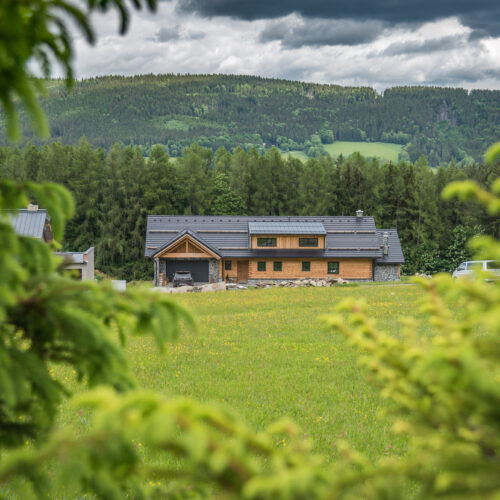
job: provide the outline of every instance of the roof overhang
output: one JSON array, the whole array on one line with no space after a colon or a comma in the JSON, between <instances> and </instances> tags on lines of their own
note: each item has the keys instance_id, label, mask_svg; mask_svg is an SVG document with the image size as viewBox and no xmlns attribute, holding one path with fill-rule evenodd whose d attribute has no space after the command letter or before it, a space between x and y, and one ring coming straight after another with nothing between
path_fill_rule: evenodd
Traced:
<instances>
[{"instance_id":1,"label":"roof overhang","mask_svg":"<svg viewBox=\"0 0 500 500\"><path fill-rule=\"evenodd\" d=\"M189 230L183 230L172 240L167 243L162 247L158 249L152 257L155 258L159 258L168 254L184 242L192 242L197 247L201 248L206 255L218 260L221 260L221 255L216 249L209 245L201 238ZM197 253L194 258L199 256Z\"/></svg>"}]
</instances>

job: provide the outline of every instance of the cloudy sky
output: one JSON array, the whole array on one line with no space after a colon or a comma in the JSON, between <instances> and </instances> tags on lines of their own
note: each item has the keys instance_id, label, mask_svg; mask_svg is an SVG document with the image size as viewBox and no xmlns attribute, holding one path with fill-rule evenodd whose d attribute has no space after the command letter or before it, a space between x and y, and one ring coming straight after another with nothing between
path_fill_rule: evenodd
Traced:
<instances>
[{"instance_id":1,"label":"cloudy sky","mask_svg":"<svg viewBox=\"0 0 500 500\"><path fill-rule=\"evenodd\" d=\"M118 23L116 12L93 17L99 38L96 45L90 48L76 33L75 40L77 74L80 78L110 74L131 75L145 73L232 73L345 85L367 85L381 90L396 85L438 85L500 89L500 0L160 0L158 11L154 15L146 12L134 13L129 31L124 37L118 35Z\"/></svg>"}]
</instances>

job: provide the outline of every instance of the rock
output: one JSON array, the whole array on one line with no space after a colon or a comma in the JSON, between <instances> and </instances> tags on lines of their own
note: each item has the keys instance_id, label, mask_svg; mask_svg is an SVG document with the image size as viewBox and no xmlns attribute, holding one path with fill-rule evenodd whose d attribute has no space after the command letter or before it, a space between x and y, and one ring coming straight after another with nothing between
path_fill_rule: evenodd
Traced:
<instances>
[{"instance_id":1,"label":"rock","mask_svg":"<svg viewBox=\"0 0 500 500\"><path fill-rule=\"evenodd\" d=\"M227 286L225 282L215 282L217 283L206 284L208 285L203 285L201 288L201 292L202 292L225 291Z\"/></svg>"},{"instance_id":2,"label":"rock","mask_svg":"<svg viewBox=\"0 0 500 500\"><path fill-rule=\"evenodd\" d=\"M194 287L193 286L185 285L186 286L175 287L169 288L170 292L168 293L185 293L190 292L192 291Z\"/></svg>"}]
</instances>

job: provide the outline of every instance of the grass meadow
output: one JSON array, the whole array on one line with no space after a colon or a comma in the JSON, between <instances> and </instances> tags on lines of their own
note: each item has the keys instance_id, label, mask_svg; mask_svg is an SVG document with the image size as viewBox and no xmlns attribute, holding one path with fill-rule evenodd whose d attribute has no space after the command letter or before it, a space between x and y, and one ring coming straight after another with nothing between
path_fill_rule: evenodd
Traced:
<instances>
[{"instance_id":1,"label":"grass meadow","mask_svg":"<svg viewBox=\"0 0 500 500\"><path fill-rule=\"evenodd\" d=\"M324 149L334 158L341 154L345 157L357 152L366 157L376 157L383 161L397 163L399 154L403 146L398 144L379 142L361 142L337 141L332 144L327 144L323 145ZM288 153L283 153L286 155L290 154L303 160L307 160L307 157L303 151L292 151Z\"/></svg>"},{"instance_id":2,"label":"grass meadow","mask_svg":"<svg viewBox=\"0 0 500 500\"><path fill-rule=\"evenodd\" d=\"M314 443L315 450L329 462L335 459L337 442L341 437L373 459L390 454L404 454L405 441L390 434L391 421L379 415L382 405L378 391L357 361L357 351L340 336L322 329L317 317L332 310L335 304L347 296L366 300L380 327L398 336L399 330L397 318L418 309L417 305L422 293L419 287L411 285L389 285L334 288L267 289L174 295L170 296L191 310L198 322L198 331L185 331L176 343L169 345L165 354L159 354L152 338L132 338L127 347L132 367L140 386L169 395L181 395L230 407L257 430L284 416L291 417ZM61 422L75 419L63 409ZM72 379L67 373L64 378Z\"/></svg>"}]
</instances>

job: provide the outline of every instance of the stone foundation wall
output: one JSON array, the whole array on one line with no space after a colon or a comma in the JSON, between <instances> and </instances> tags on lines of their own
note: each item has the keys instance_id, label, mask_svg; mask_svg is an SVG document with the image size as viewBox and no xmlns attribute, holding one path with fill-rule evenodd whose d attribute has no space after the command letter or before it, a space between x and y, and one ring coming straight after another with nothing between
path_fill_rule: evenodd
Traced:
<instances>
[{"instance_id":1,"label":"stone foundation wall","mask_svg":"<svg viewBox=\"0 0 500 500\"><path fill-rule=\"evenodd\" d=\"M215 259L209 259L209 282L218 282L221 278L220 279L219 266L219 261Z\"/></svg>"},{"instance_id":2,"label":"stone foundation wall","mask_svg":"<svg viewBox=\"0 0 500 500\"><path fill-rule=\"evenodd\" d=\"M272 284L284 282L293 283L297 282L301 280L307 280L311 278L288 278L286 279L249 279L247 283L248 286L254 286L260 283L265 283ZM350 283L354 283L373 282L373 279L346 279L345 282ZM316 278L312 278L313 280L317 280ZM329 278L325 278L326 281Z\"/></svg>"},{"instance_id":3,"label":"stone foundation wall","mask_svg":"<svg viewBox=\"0 0 500 500\"><path fill-rule=\"evenodd\" d=\"M374 272L374 281L399 281L400 277L398 273L399 265L397 264L385 264L383 265L375 265Z\"/></svg>"}]
</instances>

